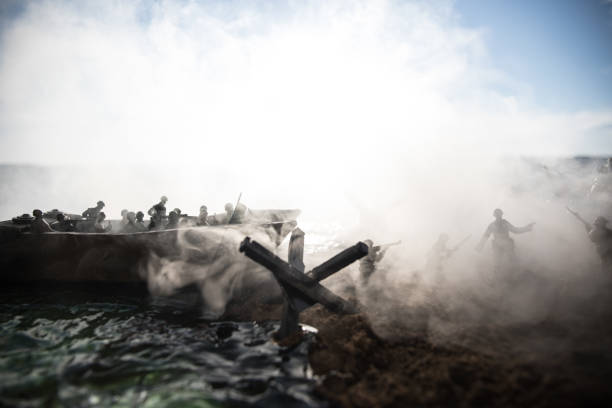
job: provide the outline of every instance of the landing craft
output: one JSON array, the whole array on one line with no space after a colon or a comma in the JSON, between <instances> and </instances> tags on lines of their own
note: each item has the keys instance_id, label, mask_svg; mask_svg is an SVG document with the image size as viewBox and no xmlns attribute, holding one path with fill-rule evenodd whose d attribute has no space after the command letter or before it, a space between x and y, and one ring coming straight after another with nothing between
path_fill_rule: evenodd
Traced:
<instances>
[{"instance_id":1,"label":"landing craft","mask_svg":"<svg viewBox=\"0 0 612 408\"><path fill-rule=\"evenodd\" d=\"M187 217L180 227L176 229L128 233L113 232L119 230L119 220L111 220L112 230L108 233L94 233L84 232L89 221L77 215L67 214L78 232L56 232L33 234L29 232L32 218L26 214L0 223L0 282L73 282L144 283L147 275L142 273L151 258L158 260L180 260L204 266L213 262L220 256L219 248L229 236L240 239L258 233L266 234L277 247L297 225L296 220L301 210L249 210L240 224L222 224L224 214L209 216L210 226L196 226L196 217ZM42 216L50 223L55 220L58 210L52 210ZM184 247L193 248L186 251Z\"/></svg>"}]
</instances>

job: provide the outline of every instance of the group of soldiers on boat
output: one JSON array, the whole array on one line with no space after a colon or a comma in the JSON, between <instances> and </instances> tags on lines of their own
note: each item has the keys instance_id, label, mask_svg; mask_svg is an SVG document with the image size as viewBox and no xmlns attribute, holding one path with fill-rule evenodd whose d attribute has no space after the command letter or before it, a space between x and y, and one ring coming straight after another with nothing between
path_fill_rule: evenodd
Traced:
<instances>
[{"instance_id":1,"label":"group of soldiers on boat","mask_svg":"<svg viewBox=\"0 0 612 408\"><path fill-rule=\"evenodd\" d=\"M123 233L133 233L157 230L168 230L191 226L202 226L232 224L240 224L244 222L247 216L248 208L240 202L235 206L229 202L224 206L226 213L209 217L207 205L200 205L198 217L191 217L183 213L178 207L168 212L166 206L168 200L167 196L162 196L159 202L151 206L147 212L150 218L147 223L144 218L145 214L141 211L130 211L124 208L121 212L121 220L114 225L107 219L104 211L105 203L99 200L94 207L87 208L81 215L69 215L57 210L45 213L38 209L33 210L31 218L27 213L20 217L18 221L29 224L29 231L35 234L51 232L71 232L104 233L114 232ZM50 218L55 220L49 222Z\"/></svg>"}]
</instances>

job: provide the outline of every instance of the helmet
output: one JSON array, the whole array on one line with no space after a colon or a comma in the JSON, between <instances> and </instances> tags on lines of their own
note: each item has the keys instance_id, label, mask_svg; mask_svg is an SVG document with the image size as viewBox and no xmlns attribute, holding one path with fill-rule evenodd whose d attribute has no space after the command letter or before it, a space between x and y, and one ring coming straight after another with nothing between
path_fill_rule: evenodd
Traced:
<instances>
[{"instance_id":1,"label":"helmet","mask_svg":"<svg viewBox=\"0 0 612 408\"><path fill-rule=\"evenodd\" d=\"M97 202L97 206L104 207L105 205L105 203L104 202L100 200L100 201Z\"/></svg>"},{"instance_id":2,"label":"helmet","mask_svg":"<svg viewBox=\"0 0 612 408\"><path fill-rule=\"evenodd\" d=\"M33 216L36 217L41 217L42 215L42 211L39 209L34 209L33 212Z\"/></svg>"},{"instance_id":3,"label":"helmet","mask_svg":"<svg viewBox=\"0 0 612 408\"><path fill-rule=\"evenodd\" d=\"M503 215L503 211L501 209L497 208L496 208L493 213L493 216L497 218L498 217L504 216Z\"/></svg>"}]
</instances>

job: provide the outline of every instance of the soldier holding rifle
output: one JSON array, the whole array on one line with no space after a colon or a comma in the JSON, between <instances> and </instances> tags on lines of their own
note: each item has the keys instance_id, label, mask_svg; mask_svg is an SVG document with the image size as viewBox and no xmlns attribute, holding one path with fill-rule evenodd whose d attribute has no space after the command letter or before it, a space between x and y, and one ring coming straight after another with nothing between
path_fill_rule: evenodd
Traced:
<instances>
[{"instance_id":1,"label":"soldier holding rifle","mask_svg":"<svg viewBox=\"0 0 612 408\"><path fill-rule=\"evenodd\" d=\"M602 216L597 216L592 224L582 218L577 212L572 210L568 207L565 208L580 221L584 224L585 228L590 239L596 246L597 250L602 262L602 269L605 271L612 271L612 230L606 226L608 225L609 220Z\"/></svg>"},{"instance_id":2,"label":"soldier holding rifle","mask_svg":"<svg viewBox=\"0 0 612 408\"><path fill-rule=\"evenodd\" d=\"M386 252L391 246L398 245L402 242L399 241L383 245L375 246L373 244L373 240L368 239L363 241L368 247L369 250L367 255L360 260L360 264L359 268L362 281L366 285L370 277L376 270L376 264L380 262L384 256Z\"/></svg>"}]
</instances>

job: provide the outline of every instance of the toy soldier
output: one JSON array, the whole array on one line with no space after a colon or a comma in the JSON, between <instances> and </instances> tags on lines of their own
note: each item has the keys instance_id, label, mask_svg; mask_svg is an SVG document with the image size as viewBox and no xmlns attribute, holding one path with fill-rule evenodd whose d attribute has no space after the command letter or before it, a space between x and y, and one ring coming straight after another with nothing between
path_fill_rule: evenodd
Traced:
<instances>
[{"instance_id":1,"label":"toy soldier","mask_svg":"<svg viewBox=\"0 0 612 408\"><path fill-rule=\"evenodd\" d=\"M360 259L359 267L361 278L363 284L367 284L370 277L376 270L376 266L383 258L387 251L390 246L397 245L402 242L399 241L394 243L378 246L373 246L373 241L369 239L363 241L368 247L368 255Z\"/></svg>"},{"instance_id":2,"label":"toy soldier","mask_svg":"<svg viewBox=\"0 0 612 408\"><path fill-rule=\"evenodd\" d=\"M155 219L152 215L149 220L149 224L148 224L147 228L149 231L158 229L159 227L156 223Z\"/></svg>"},{"instance_id":3,"label":"toy soldier","mask_svg":"<svg viewBox=\"0 0 612 408\"><path fill-rule=\"evenodd\" d=\"M130 212L126 209L124 209L121 211L121 215L122 219L120 221L120 227L122 228L128 224L129 222L127 216L128 212Z\"/></svg>"},{"instance_id":4,"label":"toy soldier","mask_svg":"<svg viewBox=\"0 0 612 408\"><path fill-rule=\"evenodd\" d=\"M531 223L523 227L516 227L506 220L502 218L504 212L500 209L495 209L493 213L495 220L487 228L481 240L476 248L479 252L483 249L486 242L491 235L493 235L492 247L494 256L495 268L497 271L504 263L510 264L515 261L514 242L509 233L511 232L517 234L532 231L534 223Z\"/></svg>"},{"instance_id":5,"label":"toy soldier","mask_svg":"<svg viewBox=\"0 0 612 408\"><path fill-rule=\"evenodd\" d=\"M121 232L126 233L131 233L138 232L142 231L136 222L136 214L133 212L127 212L126 217L127 223L122 227Z\"/></svg>"},{"instance_id":6,"label":"toy soldier","mask_svg":"<svg viewBox=\"0 0 612 408\"><path fill-rule=\"evenodd\" d=\"M105 233L110 231L112 227L110 223L106 220L105 221L106 216L104 212L99 212L97 216L96 220L94 224L94 231L97 233Z\"/></svg>"},{"instance_id":7,"label":"toy soldier","mask_svg":"<svg viewBox=\"0 0 612 408\"><path fill-rule=\"evenodd\" d=\"M104 208L105 204L103 201L98 201L96 207L89 208L82 213L82 216L87 219L96 219L96 218L102 209Z\"/></svg>"},{"instance_id":8,"label":"toy soldier","mask_svg":"<svg viewBox=\"0 0 612 408\"><path fill-rule=\"evenodd\" d=\"M51 224L52 229L56 231L63 232L71 232L75 231L74 225L71 223L69 219L67 219L63 213L59 213L56 217L57 221Z\"/></svg>"},{"instance_id":9,"label":"toy soldier","mask_svg":"<svg viewBox=\"0 0 612 408\"><path fill-rule=\"evenodd\" d=\"M183 214L181 209L177 208L176 207L173 211L177 214L178 224L179 227L189 226L189 221L188 214Z\"/></svg>"},{"instance_id":10,"label":"toy soldier","mask_svg":"<svg viewBox=\"0 0 612 408\"><path fill-rule=\"evenodd\" d=\"M174 229L178 228L179 215L174 211L171 211L168 216L168 222L165 228L168 229Z\"/></svg>"},{"instance_id":11,"label":"toy soldier","mask_svg":"<svg viewBox=\"0 0 612 408\"><path fill-rule=\"evenodd\" d=\"M612 230L607 227L609 220L602 216L597 216L592 225L582 218L578 213L567 208L567 210L583 223L590 239L596 246L597 250L602 262L602 269L605 271L612 271Z\"/></svg>"},{"instance_id":12,"label":"toy soldier","mask_svg":"<svg viewBox=\"0 0 612 408\"><path fill-rule=\"evenodd\" d=\"M197 225L200 226L208 226L209 224L207 219L208 217L207 206L203 204L200 208L200 212L198 216Z\"/></svg>"},{"instance_id":13,"label":"toy soldier","mask_svg":"<svg viewBox=\"0 0 612 408\"><path fill-rule=\"evenodd\" d=\"M144 214L142 211L138 211L136 214L136 226L138 227L139 231L145 231L148 229L147 228L144 223Z\"/></svg>"},{"instance_id":14,"label":"toy soldier","mask_svg":"<svg viewBox=\"0 0 612 408\"><path fill-rule=\"evenodd\" d=\"M151 217L151 224L149 225L149 229L157 228L162 226L162 220L166 215L166 209L165 205L169 199L165 196L162 196L159 203L153 206L149 209L148 213ZM153 224L153 227L150 225Z\"/></svg>"},{"instance_id":15,"label":"toy soldier","mask_svg":"<svg viewBox=\"0 0 612 408\"><path fill-rule=\"evenodd\" d=\"M34 219L31 224L30 231L35 234L50 232L53 232L53 230L48 223L43 217L42 211L36 208L33 212Z\"/></svg>"}]
</instances>

